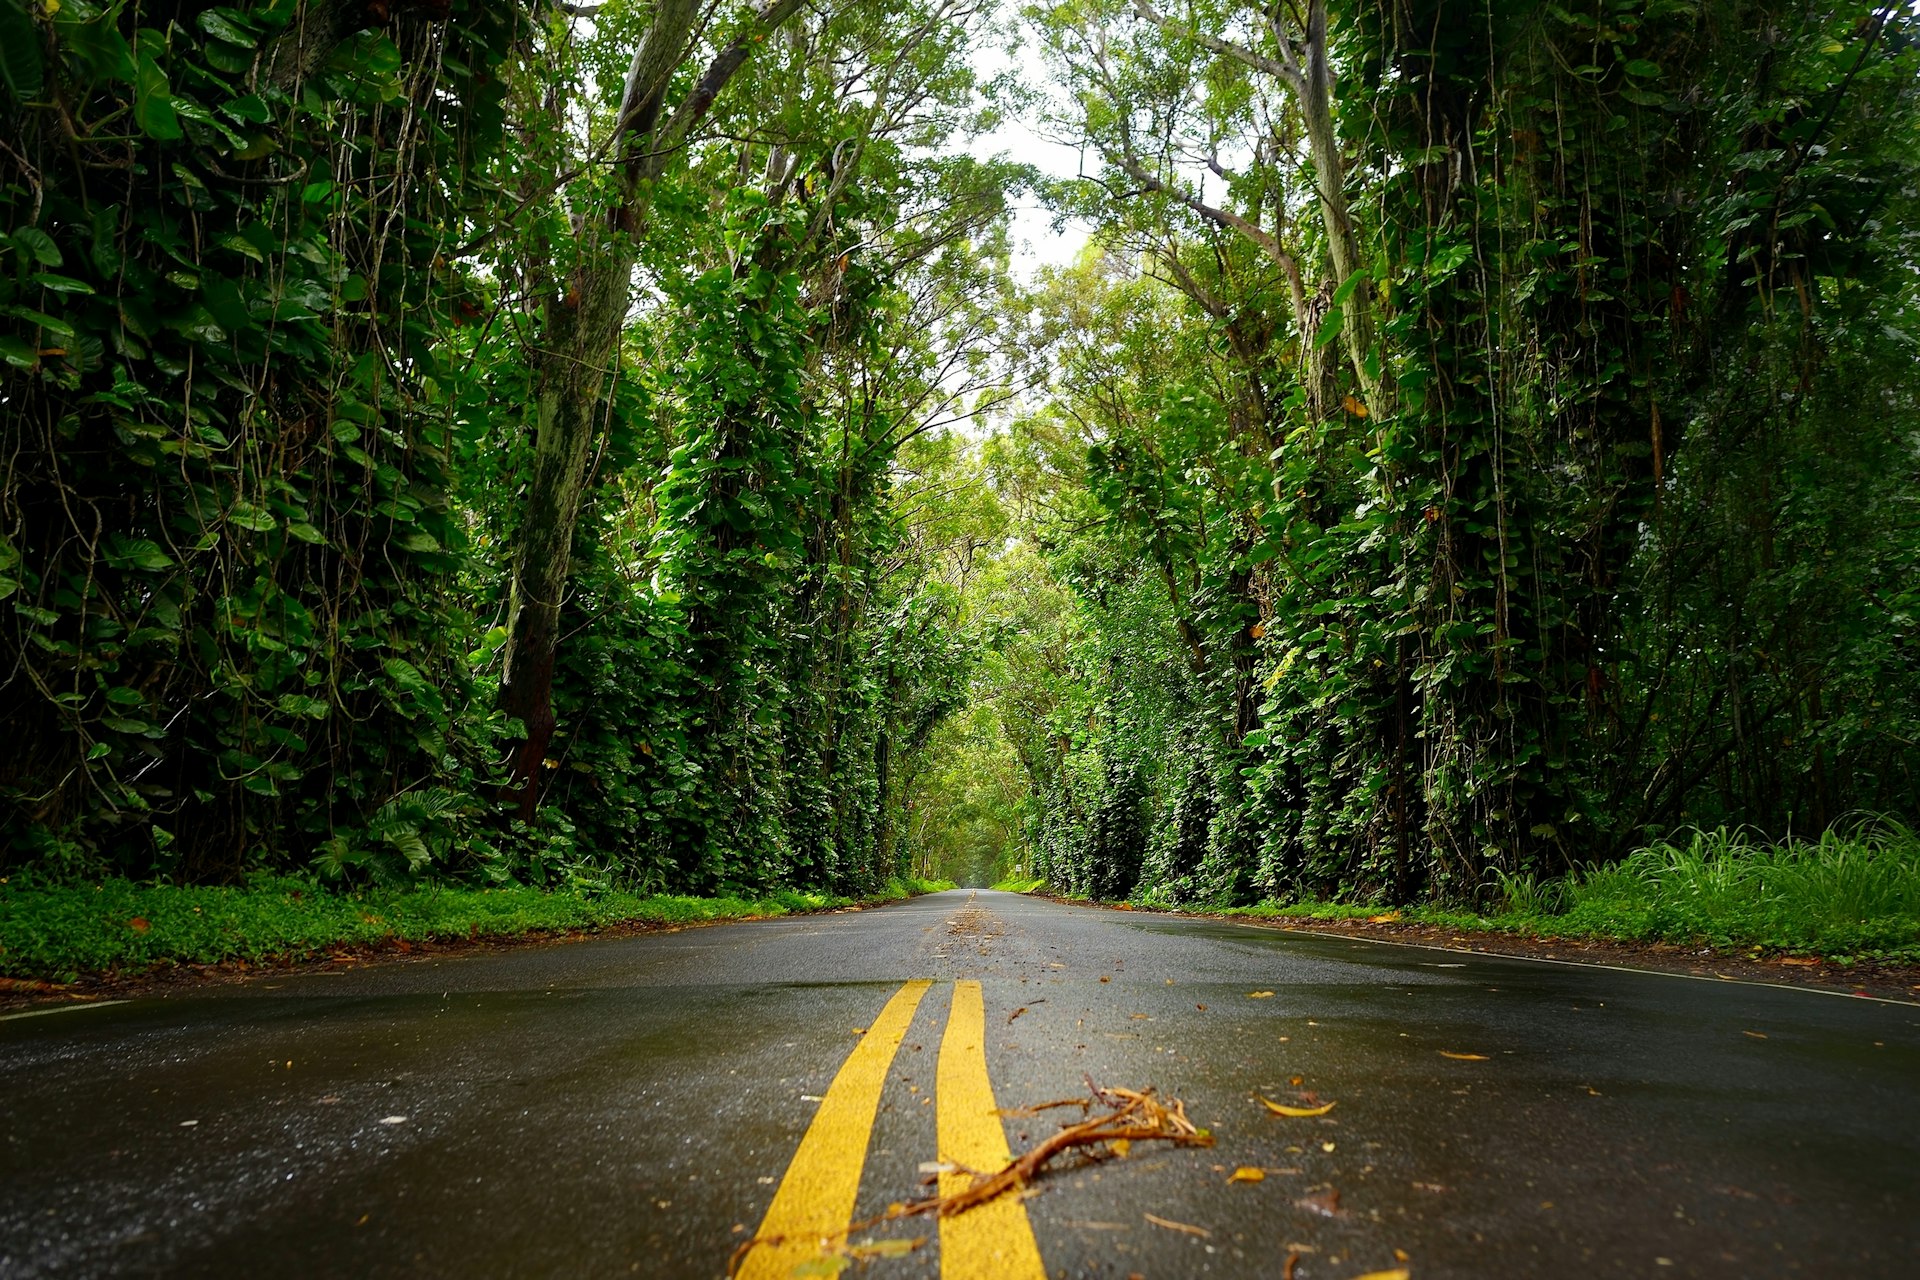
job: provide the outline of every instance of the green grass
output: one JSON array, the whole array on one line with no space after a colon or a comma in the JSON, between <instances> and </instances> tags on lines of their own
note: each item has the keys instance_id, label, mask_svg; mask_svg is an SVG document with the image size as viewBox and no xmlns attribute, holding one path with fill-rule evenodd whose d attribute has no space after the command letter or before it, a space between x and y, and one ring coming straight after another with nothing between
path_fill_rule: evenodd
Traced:
<instances>
[{"instance_id":1,"label":"green grass","mask_svg":"<svg viewBox=\"0 0 1920 1280\"><path fill-rule=\"evenodd\" d=\"M882 900L890 900L929 893L951 891L958 887L957 883L951 880L922 879L909 876L895 878L889 882L887 890L880 895Z\"/></svg>"},{"instance_id":2,"label":"green grass","mask_svg":"<svg viewBox=\"0 0 1920 1280\"><path fill-rule=\"evenodd\" d=\"M1920 836L1899 824L1884 822L1827 832L1818 839L1766 844L1733 830L1694 831L1681 842L1648 846L1615 866L1591 866L1564 879L1541 881L1528 877L1504 877L1500 883L1502 904L1490 915L1423 906L1402 907L1391 914L1407 922L1541 937L1596 938L1693 944L1820 955L1843 960L1920 961ZM1389 912L1385 907L1333 902L1266 903L1227 912L1258 919L1364 920Z\"/></svg>"},{"instance_id":3,"label":"green grass","mask_svg":"<svg viewBox=\"0 0 1920 1280\"><path fill-rule=\"evenodd\" d=\"M784 890L753 898L565 892L523 887L480 889L435 887L342 894L296 879L261 879L243 888L209 888L139 885L121 880L95 886L33 887L0 886L0 975L68 982L86 973L138 972L166 964L296 960L320 955L337 946L508 936L545 931L588 929L633 922L667 924L771 916L849 905L852 900ZM896 879L872 900L892 900L952 886L943 882Z\"/></svg>"},{"instance_id":4,"label":"green grass","mask_svg":"<svg viewBox=\"0 0 1920 1280\"><path fill-rule=\"evenodd\" d=\"M1018 877L1010 877L991 886L992 890L1019 893L1033 893L1046 888L1046 881L1042 878L1027 879Z\"/></svg>"},{"instance_id":5,"label":"green grass","mask_svg":"<svg viewBox=\"0 0 1920 1280\"><path fill-rule=\"evenodd\" d=\"M1756 843L1733 831L1695 831L1686 842L1652 845L1613 867L1590 868L1553 889L1521 884L1510 887L1507 895L1515 914L1531 914L1567 934L1790 950L1842 957L1920 960L1920 836L1899 824L1883 823L1775 845Z\"/></svg>"},{"instance_id":6,"label":"green grass","mask_svg":"<svg viewBox=\"0 0 1920 1280\"><path fill-rule=\"evenodd\" d=\"M1364 920L1393 919L1466 928L1486 928L1495 926L1496 920L1479 914L1422 906L1399 908L1375 905L1320 901L1281 903L1269 901L1246 907L1228 909L1224 914L1260 919Z\"/></svg>"}]
</instances>

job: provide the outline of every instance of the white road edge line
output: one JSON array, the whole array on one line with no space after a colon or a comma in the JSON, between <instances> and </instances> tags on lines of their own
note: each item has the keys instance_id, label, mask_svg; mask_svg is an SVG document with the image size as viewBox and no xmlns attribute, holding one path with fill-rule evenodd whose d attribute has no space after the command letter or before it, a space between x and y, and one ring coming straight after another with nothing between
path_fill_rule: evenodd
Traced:
<instances>
[{"instance_id":1,"label":"white road edge line","mask_svg":"<svg viewBox=\"0 0 1920 1280\"><path fill-rule=\"evenodd\" d=\"M1160 911L1142 911L1128 914L1178 920L1210 920L1260 932L1288 934L1294 936L1420 949L1484 959L1500 959L1693 980L1718 985L1737 985L1835 997L1857 1001L1861 1000L1904 1007L1920 1007L1920 1001L1858 994L1826 988L1674 972L1584 961L1476 950L1438 944L1389 939L1261 923L1228 917ZM1098 910L1114 910L1100 903L1080 904Z\"/></svg>"},{"instance_id":2,"label":"white road edge line","mask_svg":"<svg viewBox=\"0 0 1920 1280\"><path fill-rule=\"evenodd\" d=\"M129 1003L127 999L93 1001L48 1007L1 1015L0 1022L79 1010L98 1008Z\"/></svg>"},{"instance_id":3,"label":"white road edge line","mask_svg":"<svg viewBox=\"0 0 1920 1280\"><path fill-rule=\"evenodd\" d=\"M1484 951L1426 943L1352 935L1348 936L1313 930L1230 921L1239 927L1296 936L1422 949L1483 959L1512 960L1692 980L1718 985L1737 985L1830 996L1855 1001L1863 1000L1906 1007L1920 1007L1920 1001L1857 994L1825 988L1684 973L1575 960Z\"/></svg>"}]
</instances>

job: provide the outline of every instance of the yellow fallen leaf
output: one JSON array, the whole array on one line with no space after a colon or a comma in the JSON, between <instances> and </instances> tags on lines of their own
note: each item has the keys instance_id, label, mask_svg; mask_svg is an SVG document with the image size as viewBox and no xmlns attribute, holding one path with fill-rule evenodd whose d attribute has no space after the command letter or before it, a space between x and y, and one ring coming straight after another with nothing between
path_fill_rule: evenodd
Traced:
<instances>
[{"instance_id":1,"label":"yellow fallen leaf","mask_svg":"<svg viewBox=\"0 0 1920 1280\"><path fill-rule=\"evenodd\" d=\"M1409 1268L1395 1268L1393 1269L1370 1272L1353 1278L1353 1280L1409 1280L1410 1272Z\"/></svg>"},{"instance_id":2,"label":"yellow fallen leaf","mask_svg":"<svg viewBox=\"0 0 1920 1280\"><path fill-rule=\"evenodd\" d=\"M1129 1156L1131 1143L1130 1139L1120 1138L1110 1141L1109 1146L1119 1156L1123 1158Z\"/></svg>"},{"instance_id":3,"label":"yellow fallen leaf","mask_svg":"<svg viewBox=\"0 0 1920 1280\"><path fill-rule=\"evenodd\" d=\"M1273 997L1275 993L1270 990L1249 993L1249 998L1257 999Z\"/></svg>"},{"instance_id":4,"label":"yellow fallen leaf","mask_svg":"<svg viewBox=\"0 0 1920 1280\"><path fill-rule=\"evenodd\" d=\"M1264 1180L1265 1174L1261 1168L1249 1166L1242 1166L1235 1169L1228 1179L1229 1183L1257 1183Z\"/></svg>"},{"instance_id":5,"label":"yellow fallen leaf","mask_svg":"<svg viewBox=\"0 0 1920 1280\"><path fill-rule=\"evenodd\" d=\"M1489 1060L1487 1055L1468 1053L1459 1053L1447 1051L1439 1051L1441 1056L1454 1060L1467 1061L1485 1061Z\"/></svg>"},{"instance_id":6,"label":"yellow fallen leaf","mask_svg":"<svg viewBox=\"0 0 1920 1280\"><path fill-rule=\"evenodd\" d=\"M1337 1102L1329 1102L1316 1107L1305 1107L1291 1106L1274 1102L1260 1095L1259 1100L1272 1114L1293 1118L1309 1118L1325 1115L1333 1109Z\"/></svg>"},{"instance_id":7,"label":"yellow fallen leaf","mask_svg":"<svg viewBox=\"0 0 1920 1280\"><path fill-rule=\"evenodd\" d=\"M1396 910L1366 918L1368 923L1384 923L1395 922L1401 919L1401 913Z\"/></svg>"}]
</instances>

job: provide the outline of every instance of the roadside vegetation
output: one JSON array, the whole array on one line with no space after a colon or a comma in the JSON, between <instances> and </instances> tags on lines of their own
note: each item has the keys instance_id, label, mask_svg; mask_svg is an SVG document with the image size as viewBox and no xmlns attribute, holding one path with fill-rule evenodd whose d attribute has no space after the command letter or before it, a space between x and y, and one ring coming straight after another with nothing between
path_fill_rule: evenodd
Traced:
<instances>
[{"instance_id":1,"label":"roadside vegetation","mask_svg":"<svg viewBox=\"0 0 1920 1280\"><path fill-rule=\"evenodd\" d=\"M592 921L619 894L634 911L871 897L907 877L1043 882L1070 896L1228 910L1355 902L1619 934L1897 952L1920 810L1920 151L1920 15L1900 6L1797 0L1613 0L1598 10L1499 0L1006 4L969 0L341 4L287 0L182 7L0 1L0 867L10 919L95 895L122 921L9 947L57 969L314 946L378 927L484 931L495 918ZM1013 113L1078 156L1071 181L981 153L980 138ZM1092 233L1078 257L1035 270L1009 235L1022 201ZM164 895L312 881L262 894L217 931ZM1017 35L1047 74L982 74Z\"/></svg>"},{"instance_id":2,"label":"roadside vegetation","mask_svg":"<svg viewBox=\"0 0 1920 1280\"><path fill-rule=\"evenodd\" d=\"M992 885L991 888L997 891L1020 893L1032 893L1044 891L1047 887L1045 881L1037 878L1028 878L1015 876L1004 879Z\"/></svg>"},{"instance_id":3,"label":"roadside vegetation","mask_svg":"<svg viewBox=\"0 0 1920 1280\"><path fill-rule=\"evenodd\" d=\"M616 890L544 890L526 886L479 888L448 886L339 892L311 880L262 876L243 886L197 887L141 885L119 879L91 885L0 887L0 975L64 983L84 974L134 975L179 964L294 962L345 949L598 929L633 924L666 925L778 916L859 905L851 898L783 889L753 897L638 894ZM949 883L895 878L860 903L889 901L954 887Z\"/></svg>"},{"instance_id":4,"label":"roadside vegetation","mask_svg":"<svg viewBox=\"0 0 1920 1280\"><path fill-rule=\"evenodd\" d=\"M1618 864L1590 866L1560 879L1507 877L1484 912L1419 904L1403 907L1335 901L1264 902L1222 910L1226 914L1268 919L1399 921L1544 938L1604 938L1819 956L1841 961L1862 960L1920 963L1920 837L1898 824L1876 824L1773 845L1736 831L1702 831L1640 850ZM1045 887L1011 880L1004 887L1026 893ZM1134 905L1167 906L1148 895Z\"/></svg>"},{"instance_id":5,"label":"roadside vegetation","mask_svg":"<svg viewBox=\"0 0 1920 1280\"><path fill-rule=\"evenodd\" d=\"M946 758L923 771L919 804L1010 835L984 882L1042 880L1061 896L1217 911L1430 915L1542 931L1892 955L1915 945L1911 827L1920 819L1920 412L1906 355L1920 339L1919 209L1920 31L1912 14L1840 4L1626 3L1598 12L1493 2L1474 10L1475 41L1449 38L1454 11L1326 0L1274 18L1242 4L1059 6L1032 28L1057 85L1048 120L1105 178L1076 186L1073 210L1098 228L1099 251L1042 278L1026 297L1040 359L1026 412L981 447L981 469L1018 542L970 577L967 595L996 647L972 685L970 718L935 736ZM1872 174L1895 182L1844 218L1831 199Z\"/></svg>"},{"instance_id":6,"label":"roadside vegetation","mask_svg":"<svg viewBox=\"0 0 1920 1280\"><path fill-rule=\"evenodd\" d=\"M0 862L7 970L45 972L274 954L348 943L768 911L883 895L915 869L905 794L938 723L962 702L975 639L961 628L956 578L976 534L951 515L956 429L1001 384L968 350L989 347L1016 167L967 157L963 136L993 103L959 54L990 17L976 4L617 4L570 10L528 1L341 6L300 0L166 7L0 0L0 724Z\"/></svg>"}]
</instances>

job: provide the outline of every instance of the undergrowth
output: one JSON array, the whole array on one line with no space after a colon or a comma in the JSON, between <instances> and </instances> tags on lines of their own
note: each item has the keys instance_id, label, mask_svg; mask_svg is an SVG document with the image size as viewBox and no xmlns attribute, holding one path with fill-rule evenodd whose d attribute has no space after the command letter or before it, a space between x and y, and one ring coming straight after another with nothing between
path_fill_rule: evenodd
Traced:
<instances>
[{"instance_id":1,"label":"undergrowth","mask_svg":"<svg viewBox=\"0 0 1920 1280\"><path fill-rule=\"evenodd\" d=\"M784 889L753 898L542 890L523 886L484 889L435 887L339 893L302 879L259 877L243 887L182 887L113 880L97 885L51 886L0 885L0 975L67 982L84 973L135 972L170 964L300 960L343 946L511 936L537 932L591 929L626 923L676 923L764 917L850 905L854 900ZM872 900L893 900L953 886L949 883L895 878Z\"/></svg>"},{"instance_id":2,"label":"undergrowth","mask_svg":"<svg viewBox=\"0 0 1920 1280\"><path fill-rule=\"evenodd\" d=\"M1340 902L1265 903L1228 910L1228 914L1260 918L1393 920L1548 937L1606 938L1814 954L1840 959L1920 961L1920 836L1897 822L1876 822L1771 845L1739 830L1693 830L1677 840L1643 848L1616 865L1591 865L1564 878L1500 877L1498 906L1488 915L1418 905L1400 908Z\"/></svg>"},{"instance_id":3,"label":"undergrowth","mask_svg":"<svg viewBox=\"0 0 1920 1280\"><path fill-rule=\"evenodd\" d=\"M1827 955L1920 959L1920 835L1897 823L1882 823L1845 830L1828 830L1815 840L1790 840L1777 845L1763 844L1736 830L1694 831L1684 842L1653 845L1612 866L1587 868L1552 888L1518 884L1507 889L1510 913L1542 921L1563 933L1816 952Z\"/></svg>"},{"instance_id":4,"label":"undergrowth","mask_svg":"<svg viewBox=\"0 0 1920 1280\"><path fill-rule=\"evenodd\" d=\"M1025 878L1013 876L998 882L991 886L991 890L1019 893L1032 893L1045 889L1047 884L1044 878Z\"/></svg>"}]
</instances>

